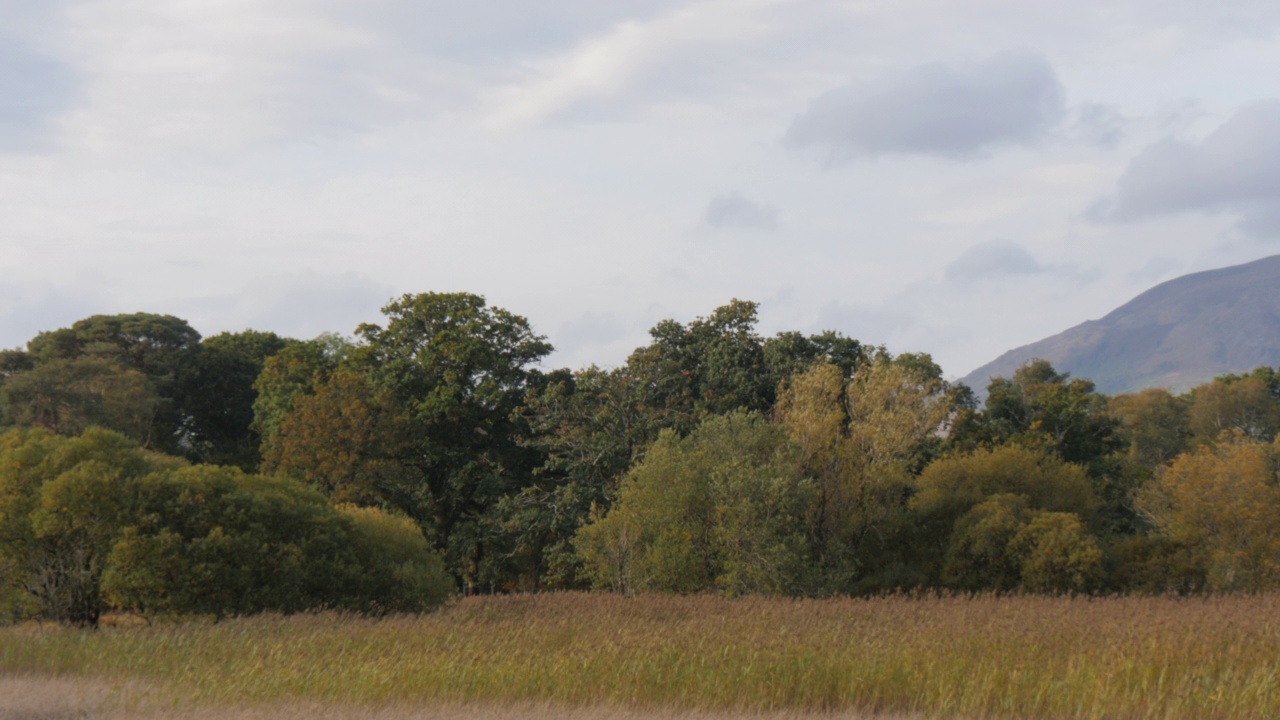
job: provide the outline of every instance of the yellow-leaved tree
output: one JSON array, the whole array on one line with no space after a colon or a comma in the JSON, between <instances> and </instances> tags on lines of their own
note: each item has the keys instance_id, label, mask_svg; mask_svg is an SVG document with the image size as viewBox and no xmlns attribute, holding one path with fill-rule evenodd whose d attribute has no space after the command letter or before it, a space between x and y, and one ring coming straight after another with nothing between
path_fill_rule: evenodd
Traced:
<instances>
[{"instance_id":1,"label":"yellow-leaved tree","mask_svg":"<svg viewBox=\"0 0 1280 720\"><path fill-rule=\"evenodd\" d=\"M892 361L885 356L863 366L847 381L840 366L824 362L793 378L780 393L776 414L793 441L802 449L806 474L815 479L817 496L810 523L823 585L831 592L853 592L866 575L868 556L885 557L884 550L903 521L913 473L955 409L948 386L927 356L904 355Z\"/></svg>"},{"instance_id":2,"label":"yellow-leaved tree","mask_svg":"<svg viewBox=\"0 0 1280 720\"><path fill-rule=\"evenodd\" d=\"M1280 587L1280 450L1275 443L1254 442L1241 432L1225 436L1216 446L1201 446L1197 451L1181 455L1139 491L1135 506L1160 535L1182 547L1195 549L1196 560L1202 564L1207 588L1218 591L1254 591Z\"/></svg>"}]
</instances>

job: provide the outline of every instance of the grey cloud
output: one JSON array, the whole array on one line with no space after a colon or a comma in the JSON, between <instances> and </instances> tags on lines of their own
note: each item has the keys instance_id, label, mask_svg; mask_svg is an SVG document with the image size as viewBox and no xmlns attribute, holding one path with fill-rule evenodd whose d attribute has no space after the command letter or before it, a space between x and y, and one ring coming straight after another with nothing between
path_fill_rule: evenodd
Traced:
<instances>
[{"instance_id":1,"label":"grey cloud","mask_svg":"<svg viewBox=\"0 0 1280 720\"><path fill-rule=\"evenodd\" d=\"M1071 134L1074 139L1105 148L1114 148L1125 136L1127 120L1114 106L1097 103L1083 103L1074 110L1074 120L1071 126Z\"/></svg>"},{"instance_id":2,"label":"grey cloud","mask_svg":"<svg viewBox=\"0 0 1280 720\"><path fill-rule=\"evenodd\" d=\"M1169 139L1150 146L1132 160L1118 180L1115 194L1094 207L1090 214L1095 220L1120 222L1138 220L1190 211L1235 213L1239 218L1241 230L1258 237L1280 237L1280 109L1280 101L1268 101L1245 106L1218 129L1198 143Z\"/></svg>"},{"instance_id":3,"label":"grey cloud","mask_svg":"<svg viewBox=\"0 0 1280 720\"><path fill-rule=\"evenodd\" d=\"M51 121L71 103L76 87L75 76L69 67L28 47L14 38L0 35L0 152L35 152L46 148L51 140Z\"/></svg>"},{"instance_id":4,"label":"grey cloud","mask_svg":"<svg viewBox=\"0 0 1280 720\"><path fill-rule=\"evenodd\" d=\"M785 143L794 149L818 148L832 165L859 157L901 153L960 158L974 157L1000 144L1033 142L1063 119L1065 111L1062 87L1051 65L1039 55L1006 52L968 69L942 64L921 65L873 89L853 84L833 90L815 100L808 111L795 119L785 135Z\"/></svg>"},{"instance_id":5,"label":"grey cloud","mask_svg":"<svg viewBox=\"0 0 1280 720\"><path fill-rule=\"evenodd\" d=\"M778 227L778 209L751 200L736 192L713 198L709 203L703 215L703 223L709 227L724 229L748 229L773 230Z\"/></svg>"},{"instance_id":6,"label":"grey cloud","mask_svg":"<svg viewBox=\"0 0 1280 720\"><path fill-rule=\"evenodd\" d=\"M1026 250L1008 241L995 240L978 244L966 250L945 268L945 277L951 281L966 282L1008 275L1027 275L1045 272L1047 268L1041 264Z\"/></svg>"}]
</instances>

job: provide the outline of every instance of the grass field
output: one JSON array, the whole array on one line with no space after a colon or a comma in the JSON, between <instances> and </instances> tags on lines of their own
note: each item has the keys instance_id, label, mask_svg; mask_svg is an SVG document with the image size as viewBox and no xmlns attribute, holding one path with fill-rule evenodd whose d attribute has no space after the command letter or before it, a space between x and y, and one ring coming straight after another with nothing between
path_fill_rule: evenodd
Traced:
<instances>
[{"instance_id":1,"label":"grass field","mask_svg":"<svg viewBox=\"0 0 1280 720\"><path fill-rule=\"evenodd\" d=\"M30 625L0 629L0 672L10 683L73 682L107 695L115 707L168 707L196 713L292 706L394 713L386 717L447 717L411 713L414 708L484 708L492 718L522 708L578 709L579 716L649 717L693 711L714 714L839 714L911 717L1280 718L1280 595L1197 598L882 598L862 600L803 600L553 594L463 599L432 615L375 620L326 614L106 628L93 632Z\"/></svg>"}]
</instances>

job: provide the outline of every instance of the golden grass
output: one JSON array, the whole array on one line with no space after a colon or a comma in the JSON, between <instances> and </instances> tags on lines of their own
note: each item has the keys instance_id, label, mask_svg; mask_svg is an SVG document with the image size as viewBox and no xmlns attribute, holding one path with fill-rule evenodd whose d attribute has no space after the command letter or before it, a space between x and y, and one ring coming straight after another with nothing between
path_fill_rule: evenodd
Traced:
<instances>
[{"instance_id":1,"label":"golden grass","mask_svg":"<svg viewBox=\"0 0 1280 720\"><path fill-rule=\"evenodd\" d=\"M511 707L586 708L595 716L606 710L725 713L842 713L933 717L1280 718L1280 595L1198 598L886 598L838 601L561 594L464 599L435 614L378 620L332 615L250 618L220 623L190 622L104 629L98 632L30 626L0 630L0 673L93 678L98 683L152 687L148 702L187 708L247 708L300 704L350 708Z\"/></svg>"}]
</instances>

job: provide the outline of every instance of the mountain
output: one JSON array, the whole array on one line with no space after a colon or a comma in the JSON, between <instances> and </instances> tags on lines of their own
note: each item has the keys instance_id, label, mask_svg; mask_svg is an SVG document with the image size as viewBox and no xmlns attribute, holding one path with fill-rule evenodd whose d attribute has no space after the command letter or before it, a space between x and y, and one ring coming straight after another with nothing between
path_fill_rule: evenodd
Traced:
<instances>
[{"instance_id":1,"label":"mountain","mask_svg":"<svg viewBox=\"0 0 1280 720\"><path fill-rule=\"evenodd\" d=\"M1224 373L1249 371L1261 365L1280 366L1280 256L1274 256L1241 265L1190 274L1157 285L1099 320L1088 321L1059 334L1010 351L961 379L981 395L992 377L1010 377L1017 368L1034 357L1049 360L1058 371L1095 381L1098 391L1107 394L1133 391L1148 387L1164 387L1180 393Z\"/></svg>"}]
</instances>

